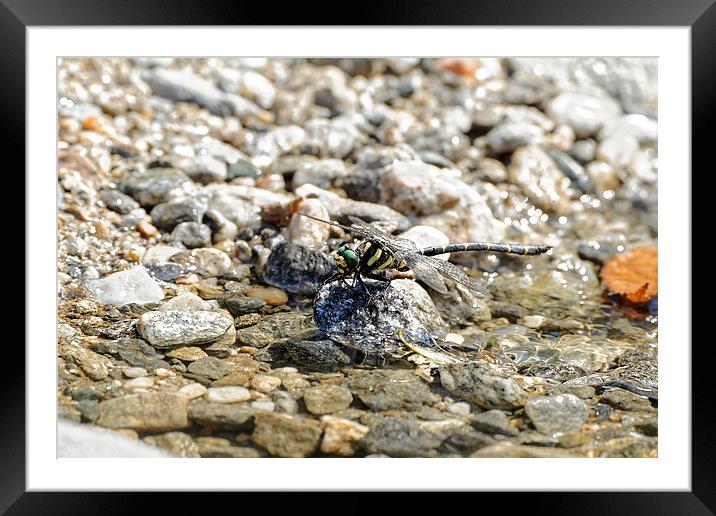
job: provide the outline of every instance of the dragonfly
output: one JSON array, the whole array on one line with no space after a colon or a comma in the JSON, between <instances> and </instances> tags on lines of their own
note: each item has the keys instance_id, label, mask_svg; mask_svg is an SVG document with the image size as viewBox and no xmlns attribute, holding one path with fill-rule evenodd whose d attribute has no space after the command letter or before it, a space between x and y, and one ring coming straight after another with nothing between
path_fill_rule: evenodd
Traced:
<instances>
[{"instance_id":1,"label":"dragonfly","mask_svg":"<svg viewBox=\"0 0 716 516\"><path fill-rule=\"evenodd\" d=\"M340 228L363 240L353 247L344 244L337 250L334 256L338 272L324 281L323 285L335 281L341 280L347 283L348 278L353 277L353 286L358 282L370 297L370 292L363 281L362 277L385 281L392 281L384 274L389 270L404 273L412 271L415 277L439 293L444 294L449 292L442 277L448 278L483 296L489 297L489 292L483 284L467 275L460 267L435 256L448 253L481 251L531 256L547 253L553 247L548 245L530 245L482 242L462 243L452 243L445 245L418 248L413 241L391 235L374 224L370 224L354 216L349 216L351 227L318 218L299 212L299 215Z\"/></svg>"}]
</instances>

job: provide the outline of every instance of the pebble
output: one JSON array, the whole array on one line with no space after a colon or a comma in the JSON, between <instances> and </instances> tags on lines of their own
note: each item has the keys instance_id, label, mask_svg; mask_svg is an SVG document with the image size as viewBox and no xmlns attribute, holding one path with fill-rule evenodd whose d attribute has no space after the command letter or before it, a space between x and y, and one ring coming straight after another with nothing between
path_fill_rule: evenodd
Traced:
<instances>
[{"instance_id":1,"label":"pebble","mask_svg":"<svg viewBox=\"0 0 716 516\"><path fill-rule=\"evenodd\" d=\"M87 286L99 301L106 304L122 305L132 303L143 304L160 302L164 297L164 291L142 266L136 266L131 269L114 273L99 279L87 281Z\"/></svg>"},{"instance_id":2,"label":"pebble","mask_svg":"<svg viewBox=\"0 0 716 516\"><path fill-rule=\"evenodd\" d=\"M455 402L448 405L447 411L453 414L463 416L468 416L471 411L470 405L465 402Z\"/></svg>"},{"instance_id":3,"label":"pebble","mask_svg":"<svg viewBox=\"0 0 716 516\"><path fill-rule=\"evenodd\" d=\"M153 387L154 381L152 378L144 376L145 377L138 377L128 380L124 382L124 387L128 389L145 388Z\"/></svg>"},{"instance_id":4,"label":"pebble","mask_svg":"<svg viewBox=\"0 0 716 516\"><path fill-rule=\"evenodd\" d=\"M207 392L207 388L202 385L198 383L190 383L177 391L177 393L183 397L188 400L192 400L204 396Z\"/></svg>"},{"instance_id":5,"label":"pebble","mask_svg":"<svg viewBox=\"0 0 716 516\"><path fill-rule=\"evenodd\" d=\"M325 384L305 389L303 398L306 407L310 413L317 415L331 414L346 409L352 403L353 399L351 393L347 388L336 385Z\"/></svg>"},{"instance_id":6,"label":"pebble","mask_svg":"<svg viewBox=\"0 0 716 516\"><path fill-rule=\"evenodd\" d=\"M158 245L149 248L142 257L142 263L146 265L153 264L162 264L168 262L171 256L183 250L181 248L170 246Z\"/></svg>"},{"instance_id":7,"label":"pebble","mask_svg":"<svg viewBox=\"0 0 716 516\"><path fill-rule=\"evenodd\" d=\"M193 421L200 425L210 427L217 430L236 431L251 431L254 418L254 414L251 408L245 404L233 403L219 403L200 399L192 402L189 408L189 418Z\"/></svg>"},{"instance_id":8,"label":"pebble","mask_svg":"<svg viewBox=\"0 0 716 516\"><path fill-rule=\"evenodd\" d=\"M58 346L58 353L67 361L77 364L90 379L97 381L106 379L109 375L109 370L111 362L108 358L85 348L77 344L63 343Z\"/></svg>"},{"instance_id":9,"label":"pebble","mask_svg":"<svg viewBox=\"0 0 716 516\"><path fill-rule=\"evenodd\" d=\"M230 326L233 326L233 318L221 312L206 311L167 310L145 312L140 318L136 328L139 334L153 346L160 348L171 348L212 342L226 333Z\"/></svg>"},{"instance_id":10,"label":"pebble","mask_svg":"<svg viewBox=\"0 0 716 516\"><path fill-rule=\"evenodd\" d=\"M397 235L400 238L414 242L417 248L446 245L451 242L447 235L446 235L434 227L422 225L415 225L407 231ZM441 259L448 260L450 255L449 253L436 256Z\"/></svg>"},{"instance_id":11,"label":"pebble","mask_svg":"<svg viewBox=\"0 0 716 516\"><path fill-rule=\"evenodd\" d=\"M100 192L99 199L104 202L108 209L121 214L127 214L140 207L139 203L132 198L118 190L109 189L105 189Z\"/></svg>"},{"instance_id":12,"label":"pebble","mask_svg":"<svg viewBox=\"0 0 716 516\"><path fill-rule=\"evenodd\" d=\"M221 403L234 403L244 401L251 399L251 395L248 389L238 386L227 386L223 387L212 387L208 389L207 398L209 401Z\"/></svg>"},{"instance_id":13,"label":"pebble","mask_svg":"<svg viewBox=\"0 0 716 516\"><path fill-rule=\"evenodd\" d=\"M112 428L127 428L139 431L149 431L158 432L182 429L188 426L186 399L176 394L162 392L150 393L132 394L104 401L99 404L100 414L97 424L101 426Z\"/></svg>"},{"instance_id":14,"label":"pebble","mask_svg":"<svg viewBox=\"0 0 716 516\"><path fill-rule=\"evenodd\" d=\"M472 417L470 421L471 425L477 430L490 434L500 434L508 436L516 436L518 433L518 429L511 425L505 412L498 410L489 410L482 413L477 414Z\"/></svg>"},{"instance_id":15,"label":"pebble","mask_svg":"<svg viewBox=\"0 0 716 516\"><path fill-rule=\"evenodd\" d=\"M280 457L291 457L300 458L312 455L319 447L322 431L321 426L315 421L307 419L302 420L283 414L260 412L255 415L255 426L252 436L252 442L264 448L272 455Z\"/></svg>"},{"instance_id":16,"label":"pebble","mask_svg":"<svg viewBox=\"0 0 716 516\"><path fill-rule=\"evenodd\" d=\"M272 392L281 386L281 379L273 376L259 374L254 376L251 380L250 383L251 388L257 391L268 394Z\"/></svg>"},{"instance_id":17,"label":"pebble","mask_svg":"<svg viewBox=\"0 0 716 516\"><path fill-rule=\"evenodd\" d=\"M151 211L150 214L153 224L163 231L169 232L174 230L177 226L183 222L200 222L207 209L206 204L196 198L183 196L172 199L170 201L156 205Z\"/></svg>"},{"instance_id":18,"label":"pebble","mask_svg":"<svg viewBox=\"0 0 716 516\"><path fill-rule=\"evenodd\" d=\"M424 405L432 396L430 389L423 381L410 371L404 370L355 370L350 372L346 379L351 393L359 398L361 402L374 411L404 409L416 409Z\"/></svg>"},{"instance_id":19,"label":"pebble","mask_svg":"<svg viewBox=\"0 0 716 516\"><path fill-rule=\"evenodd\" d=\"M372 454L385 454L391 457L433 457L437 456L436 450L446 436L422 429L416 421L398 417L380 417L368 422L370 430L363 440L362 445L366 452Z\"/></svg>"},{"instance_id":20,"label":"pebble","mask_svg":"<svg viewBox=\"0 0 716 516\"><path fill-rule=\"evenodd\" d=\"M548 116L559 123L569 125L574 131L577 138L586 138L594 134L604 126L614 121L621 113L621 109L618 103L610 98L600 97L578 92L566 92L558 95L547 103L545 110Z\"/></svg>"},{"instance_id":21,"label":"pebble","mask_svg":"<svg viewBox=\"0 0 716 516\"><path fill-rule=\"evenodd\" d=\"M272 306L278 306L286 304L288 300L288 295L281 289L274 287L252 286L244 291L244 294L248 297L259 299Z\"/></svg>"},{"instance_id":22,"label":"pebble","mask_svg":"<svg viewBox=\"0 0 716 516\"><path fill-rule=\"evenodd\" d=\"M195 192L196 186L188 176L179 170L168 168L152 168L146 171L124 174L120 182L120 190L133 198L145 208L150 208L178 197Z\"/></svg>"},{"instance_id":23,"label":"pebble","mask_svg":"<svg viewBox=\"0 0 716 516\"><path fill-rule=\"evenodd\" d=\"M324 429L323 437L321 441L320 450L322 453L347 457L355 455L359 449L361 440L366 436L369 431L368 427L350 420L334 416L324 415L320 418Z\"/></svg>"},{"instance_id":24,"label":"pebble","mask_svg":"<svg viewBox=\"0 0 716 516\"><path fill-rule=\"evenodd\" d=\"M527 400L527 394L513 379L499 376L489 371L487 367L480 364L461 364L457 365L447 365L439 367L440 379L443 386L451 393L486 409L510 409L522 406Z\"/></svg>"},{"instance_id":25,"label":"pebble","mask_svg":"<svg viewBox=\"0 0 716 516\"><path fill-rule=\"evenodd\" d=\"M568 394L562 394L554 396L542 396L534 398L525 404L525 411L537 430L544 434L551 434L559 432L573 432L580 431L588 415L586 404L574 395Z\"/></svg>"},{"instance_id":26,"label":"pebble","mask_svg":"<svg viewBox=\"0 0 716 516\"><path fill-rule=\"evenodd\" d=\"M534 205L547 212L561 214L567 214L570 210L569 198L564 190L568 181L547 153L538 146L526 146L516 150L512 156L511 162L508 168L508 177L510 181L520 186L523 192Z\"/></svg>"},{"instance_id":27,"label":"pebble","mask_svg":"<svg viewBox=\"0 0 716 516\"><path fill-rule=\"evenodd\" d=\"M197 183L208 184L214 182L222 182L226 180L228 171L226 163L223 162L210 155L201 155L194 158L185 160L181 162L180 167L184 173Z\"/></svg>"},{"instance_id":28,"label":"pebble","mask_svg":"<svg viewBox=\"0 0 716 516\"><path fill-rule=\"evenodd\" d=\"M192 362L198 360L202 358L207 357L207 353L199 347L191 346L187 346L173 349L165 355L170 358L175 358L187 362Z\"/></svg>"},{"instance_id":29,"label":"pebble","mask_svg":"<svg viewBox=\"0 0 716 516\"><path fill-rule=\"evenodd\" d=\"M144 442L166 450L176 457L189 458L195 458L200 457L199 448L190 435L182 432L170 432L163 434L143 437Z\"/></svg>"},{"instance_id":30,"label":"pebble","mask_svg":"<svg viewBox=\"0 0 716 516\"><path fill-rule=\"evenodd\" d=\"M179 242L189 249L205 247L210 247L212 243L212 234L211 230L207 225L193 221L179 223L173 230L170 236L171 240Z\"/></svg>"},{"instance_id":31,"label":"pebble","mask_svg":"<svg viewBox=\"0 0 716 516\"><path fill-rule=\"evenodd\" d=\"M188 367L188 371L191 373L215 380L226 376L232 369L231 365L223 360L213 357L207 356L192 362Z\"/></svg>"},{"instance_id":32,"label":"pebble","mask_svg":"<svg viewBox=\"0 0 716 516\"><path fill-rule=\"evenodd\" d=\"M272 412L275 410L275 406L274 402L266 400L258 400L251 403L251 408L254 410Z\"/></svg>"},{"instance_id":33,"label":"pebble","mask_svg":"<svg viewBox=\"0 0 716 516\"><path fill-rule=\"evenodd\" d=\"M224 304L226 308L231 314L232 316L237 317L247 314L257 312L265 307L267 303L262 299L254 297L245 297L233 297L225 300Z\"/></svg>"}]
</instances>

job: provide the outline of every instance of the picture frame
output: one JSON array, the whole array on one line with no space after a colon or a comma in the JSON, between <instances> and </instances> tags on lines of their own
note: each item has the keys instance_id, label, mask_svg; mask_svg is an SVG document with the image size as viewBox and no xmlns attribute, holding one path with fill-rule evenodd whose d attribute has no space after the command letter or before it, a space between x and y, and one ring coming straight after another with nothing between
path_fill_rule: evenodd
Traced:
<instances>
[{"instance_id":1,"label":"picture frame","mask_svg":"<svg viewBox=\"0 0 716 516\"><path fill-rule=\"evenodd\" d=\"M716 69L712 53L716 31L716 8L711 0L676 3L664 1L588 2L583 0L567 2L542 1L525 3L514 0L502 2L419 4L400 2L388 6L368 5L356 10L355 19L339 21L338 26L350 21L358 25L446 25L685 26L691 27L692 113L692 167L706 166L707 153L706 136L713 125L714 89ZM222 25L282 24L333 25L337 20L316 21L305 6L275 8L253 5L243 10L228 2L196 2L170 6L155 0L121 2L68 0L57 2L45 0L0 0L0 38L3 50L0 57L7 80L1 99L6 127L13 128L5 134L7 147L15 149L25 148L25 84L26 29L33 26L182 25ZM520 497L538 512L596 514L629 512L639 514L713 514L716 510L716 458L709 406L708 360L695 360L692 364L692 488L691 492L585 493L523 493ZM128 512L141 502L124 493L26 492L25 433L25 386L31 379L24 376L24 367L18 367L4 375L5 391L3 413L12 417L3 417L0 462L3 471L0 483L0 510L9 514L63 513L112 513ZM186 496L177 494L171 501L164 495L161 506L184 505ZM356 507L360 494L352 493L341 503ZM26 358L20 347L15 347L16 356L12 360L24 366ZM332 4L324 3L323 7L312 6L311 10L328 13ZM688 346L693 342L690 335L684 341L673 345ZM496 502L500 493L491 493ZM292 503L282 498L279 503ZM480 505L489 503L483 498Z\"/></svg>"}]
</instances>

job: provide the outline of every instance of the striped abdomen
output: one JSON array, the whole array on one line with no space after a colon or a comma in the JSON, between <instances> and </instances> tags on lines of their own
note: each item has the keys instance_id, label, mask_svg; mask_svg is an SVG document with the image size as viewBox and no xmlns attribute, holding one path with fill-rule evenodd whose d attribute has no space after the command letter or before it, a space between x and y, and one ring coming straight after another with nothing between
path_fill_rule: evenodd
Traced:
<instances>
[{"instance_id":1,"label":"striped abdomen","mask_svg":"<svg viewBox=\"0 0 716 516\"><path fill-rule=\"evenodd\" d=\"M361 246L361 255L360 266L363 271L380 271L390 269L405 269L407 265L403 262L398 262L394 255L384 247L368 241Z\"/></svg>"},{"instance_id":2,"label":"striped abdomen","mask_svg":"<svg viewBox=\"0 0 716 516\"><path fill-rule=\"evenodd\" d=\"M443 246L434 246L421 249L418 252L423 255L428 256L433 256L447 253L475 251L482 251L523 255L539 255L548 251L553 247L546 245L532 245L510 244L479 242L474 243L456 243Z\"/></svg>"}]
</instances>

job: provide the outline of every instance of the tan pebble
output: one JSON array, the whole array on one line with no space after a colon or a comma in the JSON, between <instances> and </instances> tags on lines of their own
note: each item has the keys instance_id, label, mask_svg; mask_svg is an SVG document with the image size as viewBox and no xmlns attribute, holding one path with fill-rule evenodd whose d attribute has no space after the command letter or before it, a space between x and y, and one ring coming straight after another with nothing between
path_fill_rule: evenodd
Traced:
<instances>
[{"instance_id":1,"label":"tan pebble","mask_svg":"<svg viewBox=\"0 0 716 516\"><path fill-rule=\"evenodd\" d=\"M183 361L190 362L206 357L208 355L201 348L192 346L185 347L174 349L167 353L166 356L170 358L175 358Z\"/></svg>"},{"instance_id":2,"label":"tan pebble","mask_svg":"<svg viewBox=\"0 0 716 516\"><path fill-rule=\"evenodd\" d=\"M227 375L219 379L214 381L211 385L212 387L231 386L240 386L245 387L249 386L251 377L249 373L242 371L232 371Z\"/></svg>"},{"instance_id":3,"label":"tan pebble","mask_svg":"<svg viewBox=\"0 0 716 516\"><path fill-rule=\"evenodd\" d=\"M238 351L241 353L254 354L257 350L257 348L250 346L243 346L238 349Z\"/></svg>"},{"instance_id":4,"label":"tan pebble","mask_svg":"<svg viewBox=\"0 0 716 516\"><path fill-rule=\"evenodd\" d=\"M369 431L368 427L349 420L333 416L326 416L321 417L321 422L324 427L324 433L320 448L323 453L345 456L351 456L355 454L358 448L358 443Z\"/></svg>"},{"instance_id":5,"label":"tan pebble","mask_svg":"<svg viewBox=\"0 0 716 516\"><path fill-rule=\"evenodd\" d=\"M191 383L179 389L178 394L187 399L187 400L191 400L202 396L207 393L207 388L202 385L198 383Z\"/></svg>"},{"instance_id":6,"label":"tan pebble","mask_svg":"<svg viewBox=\"0 0 716 516\"><path fill-rule=\"evenodd\" d=\"M252 378L250 383L251 387L257 391L264 393L269 393L273 391L278 388L282 384L281 379L273 376L263 375L257 375Z\"/></svg>"},{"instance_id":7,"label":"tan pebble","mask_svg":"<svg viewBox=\"0 0 716 516\"><path fill-rule=\"evenodd\" d=\"M224 240L224 241L214 244L213 247L222 251L231 257L237 257L237 247L235 242L230 240Z\"/></svg>"},{"instance_id":8,"label":"tan pebble","mask_svg":"<svg viewBox=\"0 0 716 516\"><path fill-rule=\"evenodd\" d=\"M103 239L107 239L110 235L109 229L107 227L104 223L100 222L95 222L94 224L95 232L95 236L98 238Z\"/></svg>"},{"instance_id":9,"label":"tan pebble","mask_svg":"<svg viewBox=\"0 0 716 516\"><path fill-rule=\"evenodd\" d=\"M148 222L144 221L137 222L136 228L143 237L148 238L154 237L158 235L158 230L155 226Z\"/></svg>"},{"instance_id":10,"label":"tan pebble","mask_svg":"<svg viewBox=\"0 0 716 516\"><path fill-rule=\"evenodd\" d=\"M286 304L288 301L288 295L283 290L273 287L252 286L244 292L246 296L261 299L267 303L274 306L278 306Z\"/></svg>"},{"instance_id":11,"label":"tan pebble","mask_svg":"<svg viewBox=\"0 0 716 516\"><path fill-rule=\"evenodd\" d=\"M172 376L172 372L169 370L165 368L159 368L155 369L154 374L159 377L164 378L171 376Z\"/></svg>"},{"instance_id":12,"label":"tan pebble","mask_svg":"<svg viewBox=\"0 0 716 516\"><path fill-rule=\"evenodd\" d=\"M151 377L138 377L124 382L124 387L129 389L146 388L150 387L155 383Z\"/></svg>"},{"instance_id":13,"label":"tan pebble","mask_svg":"<svg viewBox=\"0 0 716 516\"><path fill-rule=\"evenodd\" d=\"M187 285L193 285L197 284L200 280L199 275L191 273L189 274L183 274L176 277L175 282L176 284Z\"/></svg>"},{"instance_id":14,"label":"tan pebble","mask_svg":"<svg viewBox=\"0 0 716 516\"><path fill-rule=\"evenodd\" d=\"M230 446L231 442L226 438L214 437L197 437L195 440L197 444L211 445L216 446Z\"/></svg>"}]
</instances>

